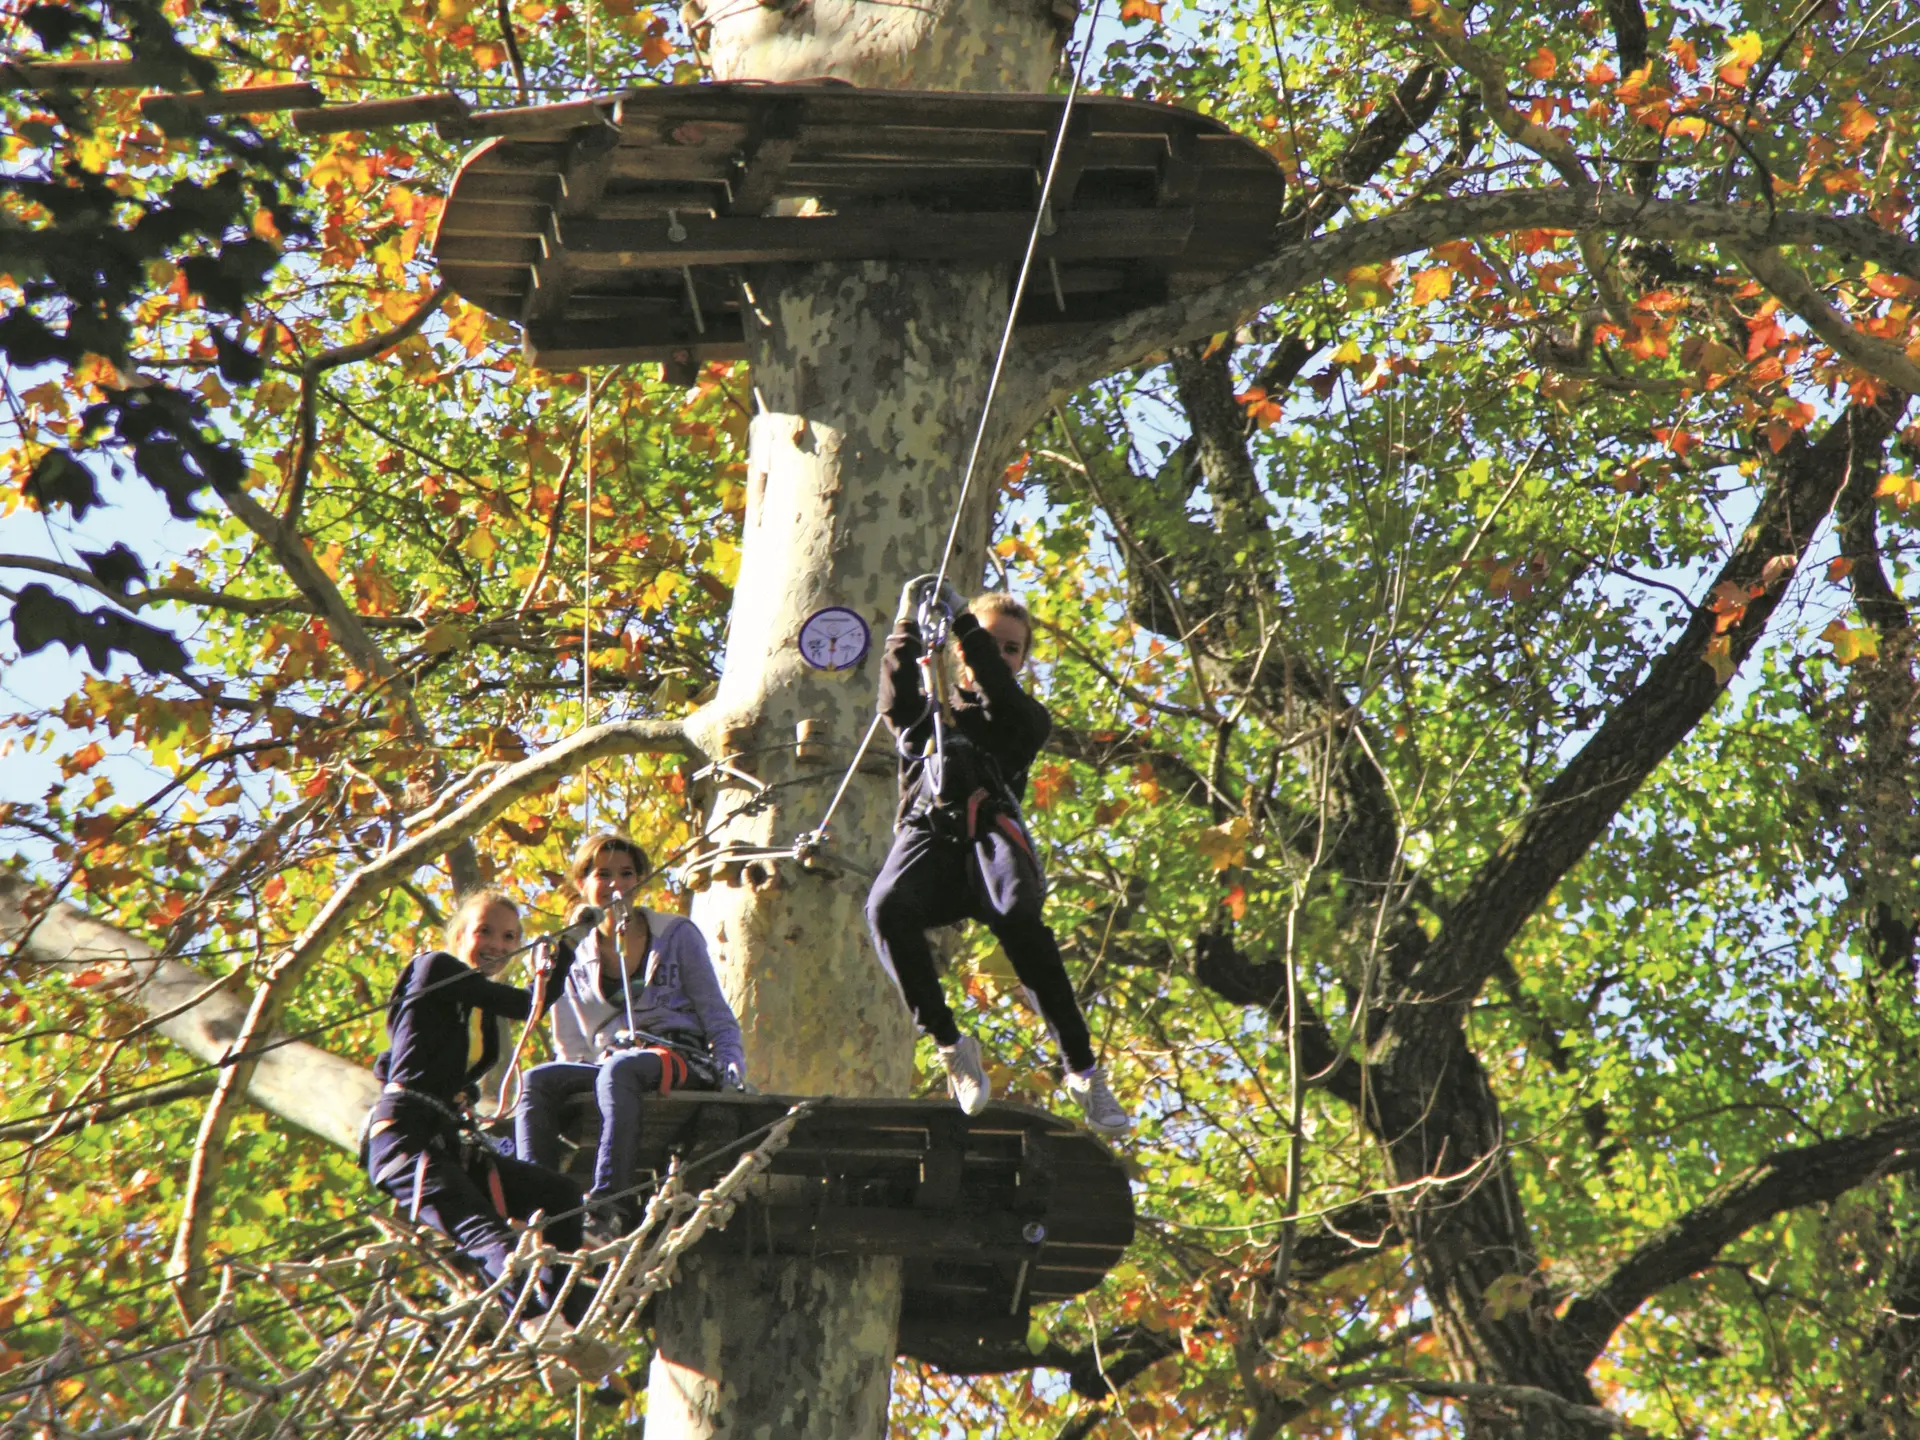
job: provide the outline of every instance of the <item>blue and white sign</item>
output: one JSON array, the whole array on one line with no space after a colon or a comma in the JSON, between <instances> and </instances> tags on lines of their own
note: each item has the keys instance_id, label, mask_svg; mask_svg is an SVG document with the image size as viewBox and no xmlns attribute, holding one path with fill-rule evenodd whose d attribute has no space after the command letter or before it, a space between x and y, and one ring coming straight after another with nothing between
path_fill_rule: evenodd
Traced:
<instances>
[{"instance_id":1,"label":"blue and white sign","mask_svg":"<svg viewBox=\"0 0 1920 1440\"><path fill-rule=\"evenodd\" d=\"M859 613L849 608L834 606L816 611L803 622L799 632L799 647L804 661L814 668L829 671L845 670L858 665L867 655L871 642L870 627Z\"/></svg>"}]
</instances>

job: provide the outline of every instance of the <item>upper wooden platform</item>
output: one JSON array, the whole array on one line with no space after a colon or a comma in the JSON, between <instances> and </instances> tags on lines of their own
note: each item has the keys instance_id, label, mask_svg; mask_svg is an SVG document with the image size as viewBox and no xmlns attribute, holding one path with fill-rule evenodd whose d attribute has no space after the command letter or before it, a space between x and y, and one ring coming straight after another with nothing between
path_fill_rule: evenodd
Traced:
<instances>
[{"instance_id":1,"label":"upper wooden platform","mask_svg":"<svg viewBox=\"0 0 1920 1440\"><path fill-rule=\"evenodd\" d=\"M704 1251L745 1255L895 1255L903 1258L904 1290L899 1352L960 1371L982 1343L1016 1340L1027 1333L1029 1309L1089 1291L1118 1261L1133 1237L1134 1219L1129 1177L1101 1142L1041 1109L999 1102L977 1117L968 1118L949 1102L826 1099L798 1125L757 1192L724 1229L701 1243ZM739 1157L742 1139L785 1114L794 1097L682 1092L643 1100L639 1166L663 1172L674 1157L689 1165L689 1189L710 1183ZM599 1117L589 1094L568 1127L578 1146L569 1170L590 1173Z\"/></svg>"},{"instance_id":2,"label":"upper wooden platform","mask_svg":"<svg viewBox=\"0 0 1920 1440\"><path fill-rule=\"evenodd\" d=\"M771 263L883 259L1018 265L1028 237L1065 100L1050 96L866 90L845 86L728 83L634 89L592 101L472 115L449 133L490 135L462 163L449 195L434 247L445 279L468 301L522 324L531 360L553 368L643 360L737 358L746 353L735 269ZM1267 152L1208 117L1172 106L1087 95L1077 98L1019 323L1028 330L1095 323L1221 279L1265 252L1284 199L1284 176Z\"/></svg>"}]
</instances>

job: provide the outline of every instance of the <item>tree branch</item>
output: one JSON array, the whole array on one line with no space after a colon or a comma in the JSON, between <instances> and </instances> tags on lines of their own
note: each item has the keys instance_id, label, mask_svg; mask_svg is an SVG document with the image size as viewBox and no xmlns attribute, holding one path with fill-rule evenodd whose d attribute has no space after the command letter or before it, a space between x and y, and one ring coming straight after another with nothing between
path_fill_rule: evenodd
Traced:
<instances>
[{"instance_id":1,"label":"tree branch","mask_svg":"<svg viewBox=\"0 0 1920 1440\"><path fill-rule=\"evenodd\" d=\"M1525 229L1552 228L1619 232L1650 240L1762 248L1791 245L1831 249L1920 280L1920 245L1862 219L1750 205L1655 200L1623 191L1540 188L1425 202L1379 218L1351 224L1299 244L1282 244L1267 259L1205 290L1142 310L1093 335L1029 352L1022 366L1021 381L1059 404L1093 379L1136 364L1145 354L1233 328L1263 307L1359 266L1378 263L1453 240Z\"/></svg>"},{"instance_id":2,"label":"tree branch","mask_svg":"<svg viewBox=\"0 0 1920 1440\"><path fill-rule=\"evenodd\" d=\"M1800 560L1857 466L1871 462L1896 427L1907 398L1902 394L1873 407L1854 405L1814 444L1797 435L1773 461L1777 473L1752 521L1708 592L1748 597L1732 617L1702 604L1625 700L1542 792L1538 801L1468 884L1437 939L1399 975L1408 991L1388 1023L1416 1050L1452 1030L1509 943L1564 875L1587 853L1635 790L1708 713L1724 687L1709 662L1709 644L1724 637L1723 665L1737 667L1754 649Z\"/></svg>"},{"instance_id":3,"label":"tree branch","mask_svg":"<svg viewBox=\"0 0 1920 1440\"><path fill-rule=\"evenodd\" d=\"M1641 1244L1593 1290L1574 1299L1564 1312L1559 1327L1563 1343L1583 1368L1596 1359L1620 1324L1662 1289L1702 1270L1729 1243L1759 1224L1788 1211L1833 1200L1851 1189L1881 1177L1920 1168L1920 1114L1893 1120L1860 1133L1771 1154L1716 1195Z\"/></svg>"},{"instance_id":4,"label":"tree branch","mask_svg":"<svg viewBox=\"0 0 1920 1440\"><path fill-rule=\"evenodd\" d=\"M327 371L374 357L415 335L453 292L450 285L443 281L402 321L390 329L345 346L328 349L302 362L295 452L290 466L291 474L281 518L288 526L298 526L318 439L317 407L320 377Z\"/></svg>"},{"instance_id":5,"label":"tree branch","mask_svg":"<svg viewBox=\"0 0 1920 1440\"><path fill-rule=\"evenodd\" d=\"M1920 367L1899 348L1859 330L1820 296L1811 283L1774 249L1736 248L1735 253L1752 275L1846 361L1883 381L1888 387L1911 394L1920 393Z\"/></svg>"},{"instance_id":6,"label":"tree branch","mask_svg":"<svg viewBox=\"0 0 1920 1440\"><path fill-rule=\"evenodd\" d=\"M159 1088L117 1101L106 1101L68 1113L46 1127L41 1119L0 1126L0 1142L31 1141L38 1144L71 1134L94 1125L116 1120L126 1115L186 1098L196 1098L210 1094L215 1084L214 1076L201 1076L177 1085Z\"/></svg>"}]
</instances>

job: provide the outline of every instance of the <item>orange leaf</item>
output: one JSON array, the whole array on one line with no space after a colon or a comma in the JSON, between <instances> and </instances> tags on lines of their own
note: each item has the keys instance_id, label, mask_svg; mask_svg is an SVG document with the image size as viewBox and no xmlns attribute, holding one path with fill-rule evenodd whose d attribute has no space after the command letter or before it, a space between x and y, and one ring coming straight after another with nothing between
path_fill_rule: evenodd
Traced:
<instances>
[{"instance_id":1,"label":"orange leaf","mask_svg":"<svg viewBox=\"0 0 1920 1440\"><path fill-rule=\"evenodd\" d=\"M1830 561L1826 571L1826 578L1830 581L1838 581L1849 575L1853 567L1853 563L1849 557L1841 556Z\"/></svg>"},{"instance_id":2,"label":"orange leaf","mask_svg":"<svg viewBox=\"0 0 1920 1440\"><path fill-rule=\"evenodd\" d=\"M1453 285L1454 271L1446 266L1440 266L1419 271L1414 275L1413 290L1413 304L1422 305L1450 294Z\"/></svg>"},{"instance_id":3,"label":"orange leaf","mask_svg":"<svg viewBox=\"0 0 1920 1440\"><path fill-rule=\"evenodd\" d=\"M104 749L98 741L91 742L60 761L60 767L64 775L69 778L92 769L104 756Z\"/></svg>"},{"instance_id":4,"label":"orange leaf","mask_svg":"<svg viewBox=\"0 0 1920 1440\"><path fill-rule=\"evenodd\" d=\"M1676 66L1690 73L1697 72L1700 63L1693 43L1676 36L1669 40L1667 50L1672 57Z\"/></svg>"},{"instance_id":5,"label":"orange leaf","mask_svg":"<svg viewBox=\"0 0 1920 1440\"><path fill-rule=\"evenodd\" d=\"M1246 914L1247 906L1247 898L1244 886L1236 886L1225 896L1225 903L1229 911L1235 920L1243 920Z\"/></svg>"},{"instance_id":6,"label":"orange leaf","mask_svg":"<svg viewBox=\"0 0 1920 1440\"><path fill-rule=\"evenodd\" d=\"M1551 49L1543 46L1538 49L1533 57L1527 61L1523 67L1528 75L1537 80L1544 81L1552 79L1557 70L1557 57Z\"/></svg>"},{"instance_id":7,"label":"orange leaf","mask_svg":"<svg viewBox=\"0 0 1920 1440\"><path fill-rule=\"evenodd\" d=\"M1122 21L1145 20L1156 23L1160 21L1162 8L1158 0L1124 0L1120 17Z\"/></svg>"},{"instance_id":8,"label":"orange leaf","mask_svg":"<svg viewBox=\"0 0 1920 1440\"><path fill-rule=\"evenodd\" d=\"M1858 147L1878 126L1878 119L1856 100L1842 100L1839 105L1844 117L1839 129L1840 136L1851 147Z\"/></svg>"}]
</instances>

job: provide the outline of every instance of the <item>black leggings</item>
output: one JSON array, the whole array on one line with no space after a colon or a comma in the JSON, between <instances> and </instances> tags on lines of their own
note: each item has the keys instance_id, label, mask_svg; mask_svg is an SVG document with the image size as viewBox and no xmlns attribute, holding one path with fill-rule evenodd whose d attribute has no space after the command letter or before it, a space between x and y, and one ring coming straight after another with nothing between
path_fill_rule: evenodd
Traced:
<instances>
[{"instance_id":1,"label":"black leggings","mask_svg":"<svg viewBox=\"0 0 1920 1440\"><path fill-rule=\"evenodd\" d=\"M959 835L940 834L925 822L910 822L899 831L867 901L867 914L878 955L901 991L918 1024L941 1045L953 1045L961 1035L941 988L926 930L966 919L981 920L1001 943L1019 979L1031 993L1072 1071L1085 1071L1095 1063L1087 1027L1052 931L1041 918L1045 884L1025 832L1008 817L995 817L982 824L980 837L971 843Z\"/></svg>"},{"instance_id":2,"label":"black leggings","mask_svg":"<svg viewBox=\"0 0 1920 1440\"><path fill-rule=\"evenodd\" d=\"M462 1164L458 1134L449 1127L425 1127L410 1116L371 1136L367 1167L377 1186L408 1212L414 1210L416 1179L420 1179L417 1216L453 1240L462 1254L474 1261L489 1285L503 1273L517 1239L490 1199L484 1163ZM543 1167L503 1156L494 1157L508 1214L523 1221L538 1210L553 1218L545 1227L546 1238L562 1251L578 1250L582 1242L582 1193L575 1181ZM541 1314L549 1307L561 1277L556 1266L542 1269L525 1314ZM592 1288L577 1282L564 1301L563 1314L570 1323L579 1322L592 1298ZM419 1156L427 1157L423 1175Z\"/></svg>"}]
</instances>

